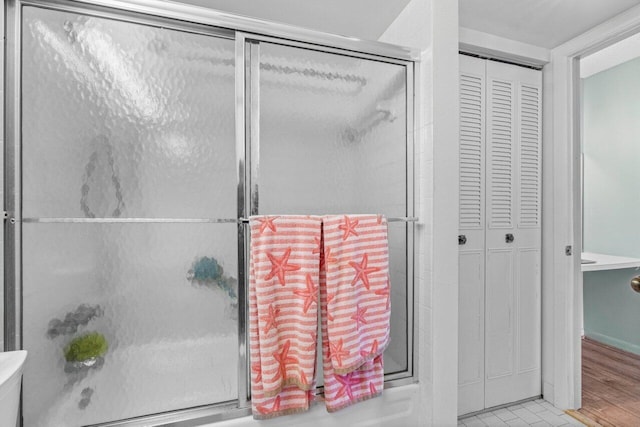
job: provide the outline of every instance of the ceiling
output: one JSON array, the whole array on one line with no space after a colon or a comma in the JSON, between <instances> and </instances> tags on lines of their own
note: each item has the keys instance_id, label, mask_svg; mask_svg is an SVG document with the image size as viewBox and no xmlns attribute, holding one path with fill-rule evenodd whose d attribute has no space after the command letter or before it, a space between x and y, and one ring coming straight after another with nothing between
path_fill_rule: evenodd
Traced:
<instances>
[{"instance_id":1,"label":"ceiling","mask_svg":"<svg viewBox=\"0 0 640 427\"><path fill-rule=\"evenodd\" d=\"M537 46L552 49L620 13L639 4L640 0L459 0L460 26ZM329 33L369 40L378 40L410 1L419 2L428 0L214 0L169 0L176 2L200 6L225 12L292 25Z\"/></svg>"},{"instance_id":2,"label":"ceiling","mask_svg":"<svg viewBox=\"0 0 640 427\"><path fill-rule=\"evenodd\" d=\"M626 10L640 3L640 0L459 0L459 8L460 26L545 48L553 48L583 33L593 27Z\"/></svg>"},{"instance_id":3,"label":"ceiling","mask_svg":"<svg viewBox=\"0 0 640 427\"><path fill-rule=\"evenodd\" d=\"M293 25L323 32L369 40L377 40L411 0L259 0L173 0L178 2L205 7L235 14Z\"/></svg>"}]
</instances>

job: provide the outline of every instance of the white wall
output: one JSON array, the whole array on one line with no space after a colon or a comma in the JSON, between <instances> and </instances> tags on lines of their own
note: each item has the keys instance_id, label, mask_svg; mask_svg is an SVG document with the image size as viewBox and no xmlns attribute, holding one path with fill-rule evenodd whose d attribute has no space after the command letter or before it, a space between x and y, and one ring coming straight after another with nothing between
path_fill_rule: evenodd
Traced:
<instances>
[{"instance_id":1,"label":"white wall","mask_svg":"<svg viewBox=\"0 0 640 427\"><path fill-rule=\"evenodd\" d=\"M640 57L591 76L582 82L583 128L582 141L583 165L583 222L584 234L583 239L585 252L591 252L624 256L640 257L640 249L636 241L640 231L637 212L640 207L640 194L637 183L637 160L640 156L640 146L638 142L640 127L638 120L640 114L638 74L640 70Z\"/></svg>"},{"instance_id":2,"label":"white wall","mask_svg":"<svg viewBox=\"0 0 640 427\"><path fill-rule=\"evenodd\" d=\"M0 145L3 149L0 149L0 200L4 200L4 134L5 136L4 121L4 101L0 104ZM0 286L0 352L4 350L4 282ZM2 39L0 46L0 56L4 58L5 50L5 15L6 1L0 11L0 36ZM0 271L4 273L4 227L0 227ZM4 83L4 66L0 70L0 80ZM0 97L4 100L4 84L0 88Z\"/></svg>"},{"instance_id":3,"label":"white wall","mask_svg":"<svg viewBox=\"0 0 640 427\"><path fill-rule=\"evenodd\" d=\"M379 40L387 42L418 47L423 52L419 72L419 114L416 119L417 139L416 153L420 165L416 186L420 223L417 241L417 260L419 267L417 328L419 372L421 395L420 425L455 425L457 415L457 315L458 261L456 244L458 199L458 101L458 58L458 17L457 2L446 0L413 0Z\"/></svg>"},{"instance_id":4,"label":"white wall","mask_svg":"<svg viewBox=\"0 0 640 427\"><path fill-rule=\"evenodd\" d=\"M432 306L433 316L433 425L446 425L457 417L458 365L458 254L457 242L458 214L458 139L459 123L458 90L459 86L458 37L458 8L456 3L446 0L439 0L433 2L432 13L433 50L432 56L431 97L432 101L433 169L433 268L432 272L433 286Z\"/></svg>"},{"instance_id":5,"label":"white wall","mask_svg":"<svg viewBox=\"0 0 640 427\"><path fill-rule=\"evenodd\" d=\"M379 41L416 48L422 51L428 50L432 44L432 18L430 20L432 3L438 0L411 0L404 9L380 37Z\"/></svg>"}]
</instances>

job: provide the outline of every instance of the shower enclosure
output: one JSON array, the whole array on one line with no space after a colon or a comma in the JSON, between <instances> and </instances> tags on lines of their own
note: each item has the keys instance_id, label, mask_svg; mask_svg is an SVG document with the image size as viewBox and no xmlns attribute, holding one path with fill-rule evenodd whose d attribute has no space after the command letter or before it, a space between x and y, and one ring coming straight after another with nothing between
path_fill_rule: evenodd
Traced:
<instances>
[{"instance_id":1,"label":"shower enclosure","mask_svg":"<svg viewBox=\"0 0 640 427\"><path fill-rule=\"evenodd\" d=\"M413 382L413 224L404 219L413 217L413 63L402 50L384 56L261 35L210 25L71 2L11 1L8 15L7 142L5 157L5 204L9 217L5 227L6 349L24 348L30 352L24 376L23 417L25 426L125 425L135 418L177 421L203 416L210 420L248 414L249 403L246 317L247 237L242 219L255 214L381 213L398 220L389 224L391 275L391 343L384 356L388 385Z\"/></svg>"}]
</instances>

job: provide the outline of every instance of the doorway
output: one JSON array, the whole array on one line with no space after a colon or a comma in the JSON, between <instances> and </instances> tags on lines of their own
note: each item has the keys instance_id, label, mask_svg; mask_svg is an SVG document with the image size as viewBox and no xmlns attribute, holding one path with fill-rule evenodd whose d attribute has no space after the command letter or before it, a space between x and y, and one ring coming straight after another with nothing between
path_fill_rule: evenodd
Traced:
<instances>
[{"instance_id":1,"label":"doorway","mask_svg":"<svg viewBox=\"0 0 640 427\"><path fill-rule=\"evenodd\" d=\"M640 31L640 10L630 10L606 22L584 34L554 49L551 53L551 64L546 69L545 79L550 109L545 107L544 120L553 120L545 131L543 152L553 163L553 167L543 171L543 191L545 195L545 212L547 228L543 230L543 290L543 318L548 320L543 337L543 365L547 366L543 375L543 393L555 406L567 409L582 407L582 373L581 352L583 284L579 251L582 247L582 207L580 155L581 146L579 105L580 97L579 60Z\"/></svg>"},{"instance_id":2,"label":"doorway","mask_svg":"<svg viewBox=\"0 0 640 427\"><path fill-rule=\"evenodd\" d=\"M635 47L640 41L640 36L635 35L614 44L580 60L581 93L582 201L583 246L581 268L583 276L583 337L581 345L582 383L582 406L579 413L603 425L640 425L640 401L636 392L640 384L640 337L635 326L640 320L640 297L628 284L638 273L640 266L640 251L636 250L635 238L640 230L636 216L629 214L640 201L636 187L636 178L628 166L629 161L635 163L640 156L640 148L636 142L640 129L635 120L640 88L636 77L640 70L640 49Z\"/></svg>"}]
</instances>

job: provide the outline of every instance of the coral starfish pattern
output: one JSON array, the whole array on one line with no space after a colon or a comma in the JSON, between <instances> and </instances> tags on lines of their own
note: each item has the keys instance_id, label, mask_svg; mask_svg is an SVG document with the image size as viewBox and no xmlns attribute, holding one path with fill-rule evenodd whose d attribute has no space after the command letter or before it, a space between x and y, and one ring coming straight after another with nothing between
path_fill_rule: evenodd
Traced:
<instances>
[{"instance_id":1,"label":"coral starfish pattern","mask_svg":"<svg viewBox=\"0 0 640 427\"><path fill-rule=\"evenodd\" d=\"M289 264L288 261L291 254L291 249L290 247L285 250L283 255L279 258L275 256L271 253L267 252L266 255L272 264L271 271L265 276L264 280L269 280L273 278L273 277L277 277L280 285L285 286L285 272L296 271L300 269L300 265L293 264Z\"/></svg>"},{"instance_id":2,"label":"coral starfish pattern","mask_svg":"<svg viewBox=\"0 0 640 427\"><path fill-rule=\"evenodd\" d=\"M273 232L277 231L275 224L273 222L279 217L269 217L267 216L263 218L258 218L257 221L260 222L260 233L264 233L264 231L268 228Z\"/></svg>"},{"instance_id":3,"label":"coral starfish pattern","mask_svg":"<svg viewBox=\"0 0 640 427\"><path fill-rule=\"evenodd\" d=\"M337 258L333 257L331 253L331 248L327 248L324 254L324 258L320 261L326 264L333 263L337 262Z\"/></svg>"},{"instance_id":4,"label":"coral starfish pattern","mask_svg":"<svg viewBox=\"0 0 640 427\"><path fill-rule=\"evenodd\" d=\"M360 353L363 358L366 358L371 356L377 354L379 346L378 344L378 340L374 338L374 341L370 350L370 351L363 350Z\"/></svg>"},{"instance_id":5,"label":"coral starfish pattern","mask_svg":"<svg viewBox=\"0 0 640 427\"><path fill-rule=\"evenodd\" d=\"M341 397L346 394L349 398L350 401L353 401L353 391L352 387L360 384L361 380L355 377L354 373L350 373L345 375L334 375L335 379L341 384L341 386L336 394L337 398Z\"/></svg>"},{"instance_id":6,"label":"coral starfish pattern","mask_svg":"<svg viewBox=\"0 0 640 427\"><path fill-rule=\"evenodd\" d=\"M290 347L290 340L287 340L284 345L280 353L277 352L273 353L273 356L279 364L279 368L276 374L275 379L280 379L278 378L286 379L287 369L288 364L298 363L298 359L292 356L288 355Z\"/></svg>"},{"instance_id":7,"label":"coral starfish pattern","mask_svg":"<svg viewBox=\"0 0 640 427\"><path fill-rule=\"evenodd\" d=\"M346 240L352 234L355 236L359 236L355 228L359 223L359 219L355 219L351 221L348 216L344 215L344 223L338 226L339 229L344 231L343 237L343 241Z\"/></svg>"},{"instance_id":8,"label":"coral starfish pattern","mask_svg":"<svg viewBox=\"0 0 640 427\"><path fill-rule=\"evenodd\" d=\"M356 321L356 328L360 330L360 324L367 324L367 320L365 319L365 315L367 308L365 307L358 307L355 314L350 317L351 319Z\"/></svg>"},{"instance_id":9,"label":"coral starfish pattern","mask_svg":"<svg viewBox=\"0 0 640 427\"><path fill-rule=\"evenodd\" d=\"M381 354L380 356L378 356L373 360L375 364L379 364L382 368L383 364L383 359Z\"/></svg>"},{"instance_id":10,"label":"coral starfish pattern","mask_svg":"<svg viewBox=\"0 0 640 427\"><path fill-rule=\"evenodd\" d=\"M263 318L266 324L263 330L264 335L268 334L271 329L274 328L277 330L277 321L280 311L280 309L273 306L273 304L269 304L268 314Z\"/></svg>"},{"instance_id":11,"label":"coral starfish pattern","mask_svg":"<svg viewBox=\"0 0 640 427\"><path fill-rule=\"evenodd\" d=\"M268 414L277 412L280 410L281 398L282 397L278 396L275 399L273 404L271 408L266 407L266 405L258 405L257 408L260 413L264 414Z\"/></svg>"},{"instance_id":12,"label":"coral starfish pattern","mask_svg":"<svg viewBox=\"0 0 640 427\"><path fill-rule=\"evenodd\" d=\"M306 289L302 290L299 289L293 290L293 293L299 296L302 296L305 300L303 308L303 312L306 314L312 303L317 303L318 287L314 285L310 274L307 273L306 278Z\"/></svg>"},{"instance_id":13,"label":"coral starfish pattern","mask_svg":"<svg viewBox=\"0 0 640 427\"><path fill-rule=\"evenodd\" d=\"M351 287L357 284L360 279L368 291L370 287L368 275L372 273L376 272L381 269L377 267L368 267L368 255L365 253L360 264L353 261L349 261L349 265L355 269L356 273L354 278L351 283Z\"/></svg>"},{"instance_id":14,"label":"coral starfish pattern","mask_svg":"<svg viewBox=\"0 0 640 427\"><path fill-rule=\"evenodd\" d=\"M256 362L257 363L253 363L251 367L253 373L254 372L256 375L256 377L254 381L261 382L262 380L262 371L260 363Z\"/></svg>"},{"instance_id":15,"label":"coral starfish pattern","mask_svg":"<svg viewBox=\"0 0 640 427\"><path fill-rule=\"evenodd\" d=\"M335 359L338 367L342 366L342 357L350 355L347 350L343 350L343 340L344 339L340 338L337 343L330 343L330 359Z\"/></svg>"},{"instance_id":16,"label":"coral starfish pattern","mask_svg":"<svg viewBox=\"0 0 640 427\"><path fill-rule=\"evenodd\" d=\"M377 295L386 297L386 309L388 310L390 307L390 287L389 280L387 280L386 285L384 288L375 291L374 293Z\"/></svg>"}]
</instances>

